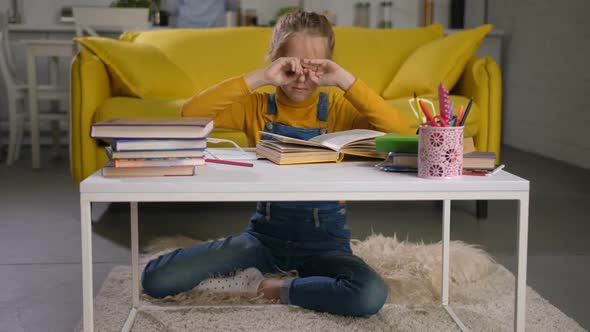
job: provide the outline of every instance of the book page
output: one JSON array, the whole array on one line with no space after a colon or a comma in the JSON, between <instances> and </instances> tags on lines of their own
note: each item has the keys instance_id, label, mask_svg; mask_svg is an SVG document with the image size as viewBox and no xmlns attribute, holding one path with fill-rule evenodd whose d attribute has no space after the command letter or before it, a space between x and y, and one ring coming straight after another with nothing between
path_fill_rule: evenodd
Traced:
<instances>
[{"instance_id":1,"label":"book page","mask_svg":"<svg viewBox=\"0 0 590 332\"><path fill-rule=\"evenodd\" d=\"M277 134L260 131L261 135L267 135L279 141L284 143L297 144L311 146L320 147L324 147L322 144L310 141L299 139L289 137Z\"/></svg>"},{"instance_id":2,"label":"book page","mask_svg":"<svg viewBox=\"0 0 590 332\"><path fill-rule=\"evenodd\" d=\"M382 132L364 129L354 129L350 130L326 134L317 136L309 140L311 141L320 144L329 148L336 151L339 151L348 144L354 142L362 140L370 139L381 136L386 134Z\"/></svg>"}]
</instances>

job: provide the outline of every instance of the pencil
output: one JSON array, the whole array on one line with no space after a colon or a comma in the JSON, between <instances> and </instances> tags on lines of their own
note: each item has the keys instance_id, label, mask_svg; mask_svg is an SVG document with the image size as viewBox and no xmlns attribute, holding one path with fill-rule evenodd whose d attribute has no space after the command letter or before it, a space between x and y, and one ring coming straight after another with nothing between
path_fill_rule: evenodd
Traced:
<instances>
[{"instance_id":1,"label":"pencil","mask_svg":"<svg viewBox=\"0 0 590 332\"><path fill-rule=\"evenodd\" d=\"M460 126L463 126L466 121L468 115L472 106L473 101L473 97L472 97L469 102L466 108L460 123Z\"/></svg>"},{"instance_id":2,"label":"pencil","mask_svg":"<svg viewBox=\"0 0 590 332\"><path fill-rule=\"evenodd\" d=\"M253 164L251 163L242 162L234 161L227 160L217 159L206 158L205 161L208 162L213 163L230 165L237 166L249 167L253 167Z\"/></svg>"}]
</instances>

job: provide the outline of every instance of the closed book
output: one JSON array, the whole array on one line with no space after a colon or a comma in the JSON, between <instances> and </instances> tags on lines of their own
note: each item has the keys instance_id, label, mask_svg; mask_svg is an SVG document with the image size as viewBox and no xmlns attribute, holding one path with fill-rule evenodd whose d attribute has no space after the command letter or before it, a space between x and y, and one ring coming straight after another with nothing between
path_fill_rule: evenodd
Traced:
<instances>
[{"instance_id":1,"label":"closed book","mask_svg":"<svg viewBox=\"0 0 590 332\"><path fill-rule=\"evenodd\" d=\"M418 135L412 134L407 134L389 133L385 135L375 138L376 147L376 151L386 153L393 152L416 153L418 150Z\"/></svg>"},{"instance_id":2,"label":"closed book","mask_svg":"<svg viewBox=\"0 0 590 332\"><path fill-rule=\"evenodd\" d=\"M395 152L412 153L416 153L418 150L418 135L408 134L389 133L385 135L375 138L376 148L377 151L383 153ZM463 153L465 154L475 151L474 141L472 137L465 137L463 144Z\"/></svg>"},{"instance_id":3,"label":"closed book","mask_svg":"<svg viewBox=\"0 0 590 332\"><path fill-rule=\"evenodd\" d=\"M403 168L417 168L417 153L401 153L393 152L388 154L388 159L382 163L387 166Z\"/></svg>"},{"instance_id":4,"label":"closed book","mask_svg":"<svg viewBox=\"0 0 590 332\"><path fill-rule=\"evenodd\" d=\"M165 151L156 150L152 151L148 150L144 151L115 151L110 147L106 147L105 150L109 159L152 159L175 158L199 158L204 157L204 149L196 150L173 150Z\"/></svg>"},{"instance_id":5,"label":"closed book","mask_svg":"<svg viewBox=\"0 0 590 332\"><path fill-rule=\"evenodd\" d=\"M342 160L345 155L358 156L385 159L386 154L376 152L374 138L385 134L386 133L370 130L354 129L350 130L326 134L314 137L309 140L305 140L274 134L263 132L261 134L270 138L259 141L256 147L256 154L268 159L278 164L294 164L328 162L337 162Z\"/></svg>"},{"instance_id":6,"label":"closed book","mask_svg":"<svg viewBox=\"0 0 590 332\"><path fill-rule=\"evenodd\" d=\"M161 167L184 166L199 166L205 164L205 158L167 158L165 159L113 159L114 166L118 168L148 167Z\"/></svg>"},{"instance_id":7,"label":"closed book","mask_svg":"<svg viewBox=\"0 0 590 332\"><path fill-rule=\"evenodd\" d=\"M205 138L201 138L199 139L155 139L157 140L149 139L118 139L110 140L110 144L114 151L144 151L148 150L155 151L184 150L206 149L207 142Z\"/></svg>"},{"instance_id":8,"label":"closed book","mask_svg":"<svg viewBox=\"0 0 590 332\"><path fill-rule=\"evenodd\" d=\"M463 155L463 169L484 170L494 170L496 154L493 152L471 152ZM400 153L392 152L388 154L388 158L379 165L381 166L385 166L405 168L416 168L418 160L417 153Z\"/></svg>"},{"instance_id":9,"label":"closed book","mask_svg":"<svg viewBox=\"0 0 590 332\"><path fill-rule=\"evenodd\" d=\"M478 151L469 153L463 155L463 169L494 169L495 165L496 154L493 152L476 152Z\"/></svg>"},{"instance_id":10,"label":"closed book","mask_svg":"<svg viewBox=\"0 0 590 332\"><path fill-rule=\"evenodd\" d=\"M170 176L191 176L195 174L195 166L183 166L161 167L147 167L125 168L118 168L109 162L102 168L101 173L103 177L108 178L133 177L147 177Z\"/></svg>"},{"instance_id":11,"label":"closed book","mask_svg":"<svg viewBox=\"0 0 590 332\"><path fill-rule=\"evenodd\" d=\"M175 138L196 139L206 137L213 129L213 121L211 118L197 117L178 117L174 118L116 118L92 124L90 137L100 139L127 138L147 138L151 139L164 138Z\"/></svg>"}]
</instances>

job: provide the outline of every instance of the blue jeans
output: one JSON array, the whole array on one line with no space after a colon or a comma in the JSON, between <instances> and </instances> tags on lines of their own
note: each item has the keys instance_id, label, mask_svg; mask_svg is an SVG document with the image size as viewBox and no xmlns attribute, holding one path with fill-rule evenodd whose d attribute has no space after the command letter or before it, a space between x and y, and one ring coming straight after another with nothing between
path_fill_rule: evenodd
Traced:
<instances>
[{"instance_id":1,"label":"blue jeans","mask_svg":"<svg viewBox=\"0 0 590 332\"><path fill-rule=\"evenodd\" d=\"M381 277L360 258L352 254L349 244L350 232L344 228L346 217L344 206L326 203L323 208L304 208L283 203L258 203L257 212L251 219L248 229L239 235L209 242L189 248L181 248L148 262L142 276L142 284L145 292L152 297L164 297L192 289L202 281L213 275L226 276L238 269L256 267L263 273L297 270L299 277L286 279L281 290L281 303L297 305L309 309L342 315L361 316L376 314L384 304L389 290Z\"/></svg>"}]
</instances>

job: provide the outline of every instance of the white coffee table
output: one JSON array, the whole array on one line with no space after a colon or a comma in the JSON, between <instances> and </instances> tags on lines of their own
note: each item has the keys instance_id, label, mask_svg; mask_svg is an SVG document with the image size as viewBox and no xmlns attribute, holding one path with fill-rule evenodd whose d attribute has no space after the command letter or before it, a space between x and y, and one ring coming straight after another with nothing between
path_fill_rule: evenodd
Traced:
<instances>
[{"instance_id":1,"label":"white coffee table","mask_svg":"<svg viewBox=\"0 0 590 332\"><path fill-rule=\"evenodd\" d=\"M518 200L518 224L516 228L518 235L518 266L516 282L514 330L525 331L525 301L528 229L529 181L503 171L491 177L465 177L455 180L428 180L417 178L414 173L385 173L373 167L374 162L353 162L279 166L267 161L254 161L254 168L212 164L197 169L198 175L191 177L172 177L105 179L97 172L80 183L84 331L93 331L92 247L91 242L91 202L130 202L131 212L131 244L133 276L133 299L132 308L122 331L130 330L138 310L142 309L139 299L138 234L138 202L203 202L329 200L375 201L416 200L443 200L442 290L442 306L462 330L467 329L449 305L449 267L450 209L452 200Z\"/></svg>"}]
</instances>

